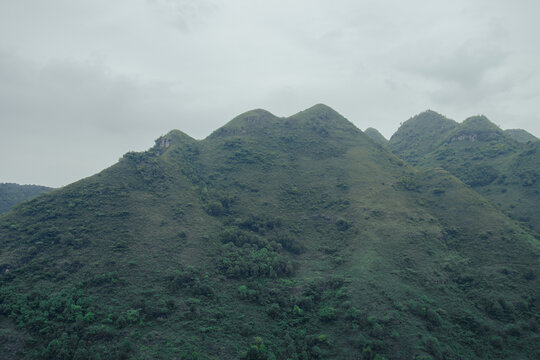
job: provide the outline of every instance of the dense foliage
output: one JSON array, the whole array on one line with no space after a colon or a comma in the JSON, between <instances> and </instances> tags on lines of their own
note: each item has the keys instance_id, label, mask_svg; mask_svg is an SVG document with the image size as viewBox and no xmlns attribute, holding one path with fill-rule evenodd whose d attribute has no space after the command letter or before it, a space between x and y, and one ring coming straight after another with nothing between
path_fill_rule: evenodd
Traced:
<instances>
[{"instance_id":1,"label":"dense foliage","mask_svg":"<svg viewBox=\"0 0 540 360\"><path fill-rule=\"evenodd\" d=\"M539 354L539 266L540 245L529 230L510 220L491 204L447 172L440 170L417 171L377 144L334 111L322 104L288 118L278 118L260 109L239 116L201 142L176 130L157 140L155 147L144 153L127 153L119 163L96 175L23 204L0 218L0 351L6 358L81 359L422 359L535 359Z\"/></svg>"},{"instance_id":2,"label":"dense foliage","mask_svg":"<svg viewBox=\"0 0 540 360\"><path fill-rule=\"evenodd\" d=\"M405 122L390 140L389 147L395 154L420 167L429 168L440 167L447 170L491 201L509 216L540 233L540 170L540 141L523 142L520 131L503 131L483 116L472 117L459 124L431 111L419 115ZM418 144L430 144L428 146Z\"/></svg>"},{"instance_id":3,"label":"dense foliage","mask_svg":"<svg viewBox=\"0 0 540 360\"><path fill-rule=\"evenodd\" d=\"M9 210L18 203L29 200L35 197L44 192L48 192L54 189L48 187L35 185L20 185L12 183L0 183L0 214Z\"/></svg>"}]
</instances>

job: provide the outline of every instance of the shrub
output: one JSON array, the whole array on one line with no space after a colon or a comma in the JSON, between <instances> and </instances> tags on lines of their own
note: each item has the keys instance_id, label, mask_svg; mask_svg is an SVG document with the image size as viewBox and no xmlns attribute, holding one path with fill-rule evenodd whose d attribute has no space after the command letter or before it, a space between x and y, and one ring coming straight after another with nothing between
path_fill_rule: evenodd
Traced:
<instances>
[{"instance_id":1,"label":"shrub","mask_svg":"<svg viewBox=\"0 0 540 360\"><path fill-rule=\"evenodd\" d=\"M126 320L131 323L136 323L139 321L140 317L140 310L142 309L130 309L126 311Z\"/></svg>"},{"instance_id":2,"label":"shrub","mask_svg":"<svg viewBox=\"0 0 540 360\"><path fill-rule=\"evenodd\" d=\"M370 332L370 335L376 338L381 338L384 334L384 330L383 328L380 324L376 322L377 323L372 324L372 328Z\"/></svg>"},{"instance_id":3,"label":"shrub","mask_svg":"<svg viewBox=\"0 0 540 360\"><path fill-rule=\"evenodd\" d=\"M248 350L242 354L241 358L248 360L276 360L275 355L270 351L268 349L266 345L261 337L255 337L253 342L250 346Z\"/></svg>"},{"instance_id":4,"label":"shrub","mask_svg":"<svg viewBox=\"0 0 540 360\"><path fill-rule=\"evenodd\" d=\"M414 191L418 190L419 186L415 178L414 178L410 176L404 176L400 178L399 179L397 183L397 187L408 191Z\"/></svg>"},{"instance_id":5,"label":"shrub","mask_svg":"<svg viewBox=\"0 0 540 360\"><path fill-rule=\"evenodd\" d=\"M352 224L346 220L342 218L341 218L336 221L336 223L337 229L340 231L345 231L352 227Z\"/></svg>"},{"instance_id":6,"label":"shrub","mask_svg":"<svg viewBox=\"0 0 540 360\"><path fill-rule=\"evenodd\" d=\"M248 289L247 288L245 285L242 285L238 287L238 292L241 298L246 298L247 296Z\"/></svg>"},{"instance_id":7,"label":"shrub","mask_svg":"<svg viewBox=\"0 0 540 360\"><path fill-rule=\"evenodd\" d=\"M490 343L493 347L498 349L502 349L504 345L503 339L499 336L494 335L490 337Z\"/></svg>"},{"instance_id":8,"label":"shrub","mask_svg":"<svg viewBox=\"0 0 540 360\"><path fill-rule=\"evenodd\" d=\"M431 325L436 326L436 327L440 326L442 322L441 318L438 313L430 308L427 308L425 313L425 317Z\"/></svg>"},{"instance_id":9,"label":"shrub","mask_svg":"<svg viewBox=\"0 0 540 360\"><path fill-rule=\"evenodd\" d=\"M442 358L442 353L441 351L439 342L437 338L431 336L427 336L423 338L423 343L426 350L428 352L438 359Z\"/></svg>"},{"instance_id":10,"label":"shrub","mask_svg":"<svg viewBox=\"0 0 540 360\"><path fill-rule=\"evenodd\" d=\"M279 305L280 304L274 303L268 307L266 311L269 317L273 318L271 319L276 319L281 318L282 314L282 311Z\"/></svg>"},{"instance_id":11,"label":"shrub","mask_svg":"<svg viewBox=\"0 0 540 360\"><path fill-rule=\"evenodd\" d=\"M298 305L294 305L293 310L293 315L298 316L303 316L304 312Z\"/></svg>"},{"instance_id":12,"label":"shrub","mask_svg":"<svg viewBox=\"0 0 540 360\"><path fill-rule=\"evenodd\" d=\"M327 322L335 320L337 317L336 309L332 307L323 307L323 308L319 310L318 314L320 319L323 321Z\"/></svg>"},{"instance_id":13,"label":"shrub","mask_svg":"<svg viewBox=\"0 0 540 360\"><path fill-rule=\"evenodd\" d=\"M212 200L203 206L204 211L208 214L212 216L220 216L224 214L225 213L225 209L222 204L223 203L213 200Z\"/></svg>"}]
</instances>

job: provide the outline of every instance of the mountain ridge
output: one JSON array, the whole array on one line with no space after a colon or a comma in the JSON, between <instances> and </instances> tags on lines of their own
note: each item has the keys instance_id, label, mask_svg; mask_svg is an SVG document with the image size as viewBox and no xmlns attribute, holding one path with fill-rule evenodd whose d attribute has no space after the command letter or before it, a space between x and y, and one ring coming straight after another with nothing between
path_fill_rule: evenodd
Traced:
<instances>
[{"instance_id":1,"label":"mountain ridge","mask_svg":"<svg viewBox=\"0 0 540 360\"><path fill-rule=\"evenodd\" d=\"M432 110L428 110L412 117L403 123L400 127L391 137L388 144L391 151L395 153L399 153L402 158L412 164L416 164L417 158L422 154L430 151L437 147L441 137L457 127L458 123ZM414 146L410 145L408 141L414 141Z\"/></svg>"},{"instance_id":2,"label":"mountain ridge","mask_svg":"<svg viewBox=\"0 0 540 360\"><path fill-rule=\"evenodd\" d=\"M277 118L256 110L200 141L174 131L158 139L150 151L126 153L118 163L95 175L23 204L0 218L0 320L7 324L0 345L13 358L85 358L97 354L103 358L156 358L335 359L470 358L522 356L532 358L539 353L529 345L539 338L533 324L538 318L538 268L539 244L529 231L502 214L497 208L446 170L413 168L367 136L339 114L320 105L286 118ZM33 343L24 342L31 335Z\"/></svg>"},{"instance_id":3,"label":"mountain ridge","mask_svg":"<svg viewBox=\"0 0 540 360\"><path fill-rule=\"evenodd\" d=\"M415 137L410 134L423 133L423 127L415 126L413 130L402 131L399 129L390 140L389 148L397 155L420 167L441 167L449 171L499 206L514 219L527 223L538 232L540 231L540 222L536 220L540 215L538 211L540 175L537 170L540 165L537 142L521 143L514 139L484 116L473 116L450 128L442 126L438 132L430 131L420 136ZM430 146L418 147L418 139L431 137Z\"/></svg>"},{"instance_id":4,"label":"mountain ridge","mask_svg":"<svg viewBox=\"0 0 540 360\"><path fill-rule=\"evenodd\" d=\"M0 213L6 212L19 203L25 201L29 200L41 194L42 193L54 190L54 188L38 185L22 185L14 183L0 183Z\"/></svg>"},{"instance_id":5,"label":"mountain ridge","mask_svg":"<svg viewBox=\"0 0 540 360\"><path fill-rule=\"evenodd\" d=\"M538 141L539 139L535 136L525 130L521 129L506 129L508 130L504 130L506 134L513 138L515 140L521 142Z\"/></svg>"}]
</instances>

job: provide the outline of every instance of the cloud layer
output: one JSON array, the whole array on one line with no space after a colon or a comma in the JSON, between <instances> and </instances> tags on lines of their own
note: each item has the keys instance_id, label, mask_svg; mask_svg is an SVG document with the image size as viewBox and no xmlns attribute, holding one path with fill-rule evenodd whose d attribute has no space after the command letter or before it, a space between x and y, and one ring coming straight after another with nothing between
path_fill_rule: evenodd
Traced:
<instances>
[{"instance_id":1,"label":"cloud layer","mask_svg":"<svg viewBox=\"0 0 540 360\"><path fill-rule=\"evenodd\" d=\"M538 107L540 77L536 69L540 51L536 36L540 31L535 15L540 12L540 3L528 0L515 4L504 1L446 2L418 1L285 1L239 0L227 2L204 0L93 1L89 2L20 0L0 3L0 151L1 181L60 186L92 174L115 162L124 152L149 148L154 139L175 127L197 138L202 138L241 112L254 108L264 108L280 116L287 116L320 102L330 105L362 129L375 127L388 137L409 117L429 107L459 121L471 115L482 113L503 128L523 128L540 137L540 117Z\"/></svg>"}]
</instances>

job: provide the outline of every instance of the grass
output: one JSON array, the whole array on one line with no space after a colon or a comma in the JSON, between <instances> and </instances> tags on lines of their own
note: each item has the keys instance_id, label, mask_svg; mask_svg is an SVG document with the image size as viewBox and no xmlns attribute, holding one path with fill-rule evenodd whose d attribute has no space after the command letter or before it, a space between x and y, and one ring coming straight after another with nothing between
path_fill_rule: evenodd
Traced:
<instances>
[{"instance_id":1,"label":"grass","mask_svg":"<svg viewBox=\"0 0 540 360\"><path fill-rule=\"evenodd\" d=\"M53 189L48 187L35 185L21 185L10 183L0 183L0 214L9 210L18 203L29 200L39 195L39 194L53 190Z\"/></svg>"},{"instance_id":2,"label":"grass","mask_svg":"<svg viewBox=\"0 0 540 360\"><path fill-rule=\"evenodd\" d=\"M420 171L410 167L327 106L319 105L288 118L279 118L259 109L239 116L201 142L178 131L170 132L146 153L127 153L119 163L99 174L33 200L0 217L0 310L4 339L18 339L20 346L8 347L8 340L0 342L5 350L19 358L307 359L500 358L533 358L539 354L532 345L538 338L538 240L449 173L441 170Z\"/></svg>"},{"instance_id":3,"label":"grass","mask_svg":"<svg viewBox=\"0 0 540 360\"><path fill-rule=\"evenodd\" d=\"M500 129L483 116L472 117L460 124L434 116L433 113L425 113L405 122L389 142L389 148L397 155L422 168L442 168L450 172L489 200L509 216L538 233L540 232L540 208L537 206L540 200L540 154L539 150L540 142L534 141L525 143L514 140L507 132ZM426 130L424 130L426 124L430 124Z\"/></svg>"}]
</instances>

